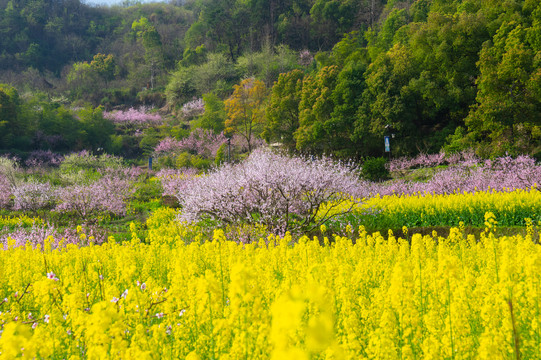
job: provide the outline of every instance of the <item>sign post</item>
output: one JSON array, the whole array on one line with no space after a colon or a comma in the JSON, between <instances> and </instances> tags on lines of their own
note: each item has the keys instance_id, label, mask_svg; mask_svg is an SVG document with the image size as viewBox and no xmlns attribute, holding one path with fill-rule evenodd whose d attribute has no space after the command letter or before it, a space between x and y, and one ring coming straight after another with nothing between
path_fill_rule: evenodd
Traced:
<instances>
[{"instance_id":1,"label":"sign post","mask_svg":"<svg viewBox=\"0 0 541 360\"><path fill-rule=\"evenodd\" d=\"M385 152L390 153L390 136L384 136L384 142L385 148Z\"/></svg>"}]
</instances>

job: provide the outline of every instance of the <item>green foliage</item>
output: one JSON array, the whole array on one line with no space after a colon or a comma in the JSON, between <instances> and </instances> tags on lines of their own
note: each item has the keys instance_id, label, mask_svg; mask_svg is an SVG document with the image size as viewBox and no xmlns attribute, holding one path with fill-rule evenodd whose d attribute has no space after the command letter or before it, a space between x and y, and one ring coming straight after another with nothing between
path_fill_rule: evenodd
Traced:
<instances>
[{"instance_id":1,"label":"green foliage","mask_svg":"<svg viewBox=\"0 0 541 360\"><path fill-rule=\"evenodd\" d=\"M192 128L199 128L211 130L215 133L218 134L225 129L225 122L227 115L225 109L225 105L223 101L216 95L212 93L208 93L203 95L204 107L204 114L192 123Z\"/></svg>"},{"instance_id":2,"label":"green foliage","mask_svg":"<svg viewBox=\"0 0 541 360\"><path fill-rule=\"evenodd\" d=\"M18 92L12 87L5 85L0 85L0 148L10 148L17 145L17 139L24 135L24 127L19 120L20 114L20 101Z\"/></svg>"},{"instance_id":3,"label":"green foliage","mask_svg":"<svg viewBox=\"0 0 541 360\"><path fill-rule=\"evenodd\" d=\"M215 161L214 161L216 166L219 166L224 163L228 160L227 158L228 154L227 153L228 149L228 145L227 143L223 143L218 149L216 154Z\"/></svg>"},{"instance_id":4,"label":"green foliage","mask_svg":"<svg viewBox=\"0 0 541 360\"><path fill-rule=\"evenodd\" d=\"M277 141L282 143L284 147L291 151L296 149L296 142L294 135L299 126L299 104L301 100L302 89L304 77L304 73L299 70L294 70L287 73L280 74L278 81L274 84L266 110L267 121L263 135L268 143Z\"/></svg>"},{"instance_id":5,"label":"green foliage","mask_svg":"<svg viewBox=\"0 0 541 360\"><path fill-rule=\"evenodd\" d=\"M298 150L306 151L306 150L320 153L331 150L331 146L328 141L328 137L330 128L326 126L331 119L331 115L334 109L332 94L334 90L339 72L336 66L323 67L315 76L307 76L304 80L299 107L299 127L295 133L296 145Z\"/></svg>"},{"instance_id":6,"label":"green foliage","mask_svg":"<svg viewBox=\"0 0 541 360\"><path fill-rule=\"evenodd\" d=\"M60 166L60 172L64 174L73 173L77 173L83 171L96 171L103 170L108 168L113 169L118 169L124 166L122 158L104 154L100 155L96 155L86 152L74 153L66 156Z\"/></svg>"},{"instance_id":7,"label":"green foliage","mask_svg":"<svg viewBox=\"0 0 541 360\"><path fill-rule=\"evenodd\" d=\"M361 176L365 179L371 181L381 181L389 179L390 175L389 171L386 166L387 160L382 157L377 158L370 158L364 161L362 165Z\"/></svg>"},{"instance_id":8,"label":"green foliage","mask_svg":"<svg viewBox=\"0 0 541 360\"><path fill-rule=\"evenodd\" d=\"M200 65L194 65L187 67L180 66L177 71L171 74L170 80L165 90L167 104L172 108L176 108L193 99L214 91L225 94L230 93L233 84L237 81L238 77L237 72L232 62L227 59L223 54L213 53L207 55L207 61Z\"/></svg>"},{"instance_id":9,"label":"green foliage","mask_svg":"<svg viewBox=\"0 0 541 360\"><path fill-rule=\"evenodd\" d=\"M111 135L113 135L115 129L113 124L110 120L103 118L103 110L101 107L95 108L88 106L78 111L77 115L81 124L81 131L83 144L84 148L94 151L110 151L111 145Z\"/></svg>"}]
</instances>

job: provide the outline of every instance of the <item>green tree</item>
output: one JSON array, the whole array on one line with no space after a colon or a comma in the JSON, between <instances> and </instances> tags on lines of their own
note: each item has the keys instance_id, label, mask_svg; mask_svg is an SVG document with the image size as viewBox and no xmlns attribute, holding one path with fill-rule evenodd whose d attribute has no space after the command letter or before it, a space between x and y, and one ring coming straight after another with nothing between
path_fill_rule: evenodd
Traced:
<instances>
[{"instance_id":1,"label":"green tree","mask_svg":"<svg viewBox=\"0 0 541 360\"><path fill-rule=\"evenodd\" d=\"M103 111L102 107L93 108L87 105L86 107L78 111L77 115L80 120L81 126L81 130L80 147L90 149L93 151L109 151L111 146L111 138L114 133L114 126L111 121L103 117Z\"/></svg>"},{"instance_id":2,"label":"green tree","mask_svg":"<svg viewBox=\"0 0 541 360\"><path fill-rule=\"evenodd\" d=\"M108 87L108 82L114 78L115 68L115 59L112 54L106 55L99 53L94 55L93 59L90 64L90 68L100 77L104 80L105 87Z\"/></svg>"},{"instance_id":3,"label":"green tree","mask_svg":"<svg viewBox=\"0 0 541 360\"><path fill-rule=\"evenodd\" d=\"M203 95L204 105L205 110L203 115L199 119L194 122L194 128L199 128L212 130L214 133L218 134L225 129L225 121L227 117L225 106L224 102L216 95L212 93L208 93Z\"/></svg>"},{"instance_id":4,"label":"green tree","mask_svg":"<svg viewBox=\"0 0 541 360\"><path fill-rule=\"evenodd\" d=\"M17 91L12 87L5 85L0 85L0 149L10 149L15 143L15 139L18 135L22 134L24 130L19 121L19 115L20 99Z\"/></svg>"},{"instance_id":5,"label":"green tree","mask_svg":"<svg viewBox=\"0 0 541 360\"><path fill-rule=\"evenodd\" d=\"M291 151L295 150L296 146L296 141L294 135L299 126L299 105L301 98L304 74L301 70L294 70L287 73L280 74L278 80L273 87L266 110L267 120L263 136L269 142L277 141L282 143L284 147Z\"/></svg>"},{"instance_id":6,"label":"green tree","mask_svg":"<svg viewBox=\"0 0 541 360\"><path fill-rule=\"evenodd\" d=\"M305 77L302 88L301 99L299 103L299 127L294 135L297 149L303 151L309 151L321 153L331 150L330 140L328 131L332 129L328 126L331 119L331 115L334 110L334 102L332 98L332 93L334 90L339 72L338 67L334 66L323 67L316 75Z\"/></svg>"},{"instance_id":7,"label":"green tree","mask_svg":"<svg viewBox=\"0 0 541 360\"><path fill-rule=\"evenodd\" d=\"M504 22L494 37L493 42L486 42L481 52L479 66L481 74L477 82L479 90L477 96L477 103L465 121L469 130L476 134L479 138L488 137L496 154L500 154L504 151L516 152L517 132L520 127L530 127L541 124L541 100L535 86L539 83L539 50L535 51L526 39L528 30L521 25L514 22Z\"/></svg>"},{"instance_id":8,"label":"green tree","mask_svg":"<svg viewBox=\"0 0 541 360\"><path fill-rule=\"evenodd\" d=\"M141 17L139 20L132 23L132 30L136 32L138 38L141 42L144 48L145 54L145 58L150 76L150 80L149 84L152 89L154 88L156 75L163 65L163 52L162 43L160 35L154 26L150 23L146 17Z\"/></svg>"}]
</instances>

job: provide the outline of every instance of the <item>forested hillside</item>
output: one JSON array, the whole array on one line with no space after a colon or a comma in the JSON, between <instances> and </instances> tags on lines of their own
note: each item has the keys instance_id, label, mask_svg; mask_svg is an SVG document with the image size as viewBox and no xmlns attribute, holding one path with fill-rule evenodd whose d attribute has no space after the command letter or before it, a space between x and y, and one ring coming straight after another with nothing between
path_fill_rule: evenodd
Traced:
<instances>
[{"instance_id":1,"label":"forested hillside","mask_svg":"<svg viewBox=\"0 0 541 360\"><path fill-rule=\"evenodd\" d=\"M419 0L415 1L353 0L192 0L143 5L128 1L118 7L90 7L77 0L0 0L0 84L0 142L0 151L24 157L37 149L63 153L85 149L110 152L134 158L150 154L165 140L179 142L202 133L244 139L248 150L261 139L293 151L350 158L383 155L383 135L391 136L392 156L473 148L482 156L527 153L541 158L541 6L537 0ZM132 107L137 116L160 116L160 122L120 124L118 118ZM173 162L182 163L177 154L168 155Z\"/></svg>"}]
</instances>

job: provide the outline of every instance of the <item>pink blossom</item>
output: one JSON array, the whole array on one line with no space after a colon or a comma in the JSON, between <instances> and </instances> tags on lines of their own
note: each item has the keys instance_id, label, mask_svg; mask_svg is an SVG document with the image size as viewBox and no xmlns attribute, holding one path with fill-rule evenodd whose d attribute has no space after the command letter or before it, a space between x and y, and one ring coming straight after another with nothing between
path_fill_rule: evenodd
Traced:
<instances>
[{"instance_id":1,"label":"pink blossom","mask_svg":"<svg viewBox=\"0 0 541 360\"><path fill-rule=\"evenodd\" d=\"M202 115L205 111L204 102L202 98L198 98L200 99L195 99L183 105L181 110L181 114L184 119L189 119L198 116Z\"/></svg>"},{"instance_id":2,"label":"pink blossom","mask_svg":"<svg viewBox=\"0 0 541 360\"><path fill-rule=\"evenodd\" d=\"M208 158L215 157L217 152L221 145L227 141L227 139L223 133L216 135L211 130L197 129L192 131L189 136L181 140L177 140L169 137L164 139L158 144L154 150L154 153L158 156L180 153L185 151L190 153Z\"/></svg>"},{"instance_id":3,"label":"pink blossom","mask_svg":"<svg viewBox=\"0 0 541 360\"><path fill-rule=\"evenodd\" d=\"M141 107L138 109L132 108L124 111L120 110L112 112L103 112L104 118L111 120L115 125L126 128L133 127L141 127L158 126L163 124L163 120L161 116L157 113L150 113L151 109L145 107Z\"/></svg>"},{"instance_id":4,"label":"pink blossom","mask_svg":"<svg viewBox=\"0 0 541 360\"><path fill-rule=\"evenodd\" d=\"M50 206L55 202L55 193L53 187L48 183L42 183L32 180L31 181L19 183L12 187L11 192L13 195L14 201L13 210L35 210Z\"/></svg>"},{"instance_id":5,"label":"pink blossom","mask_svg":"<svg viewBox=\"0 0 541 360\"><path fill-rule=\"evenodd\" d=\"M351 198L351 194L355 193L360 184L353 172L344 164L338 163L326 158L309 160L301 158L294 158L272 152L265 149L257 149L244 162L236 165L227 164L211 172L207 175L190 179L176 195L183 208L181 218L190 222L206 217L232 224L255 223L265 225L269 230L281 233L288 231L305 231L326 221L328 217L324 216L315 223L315 213L322 203L331 201L338 206Z\"/></svg>"}]
</instances>

